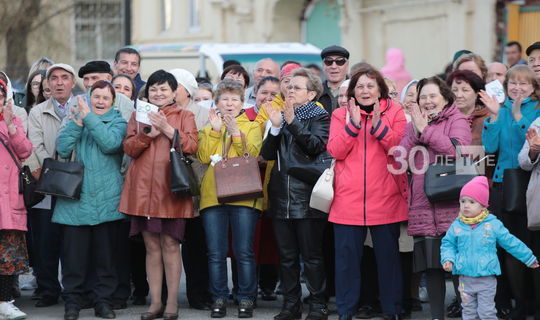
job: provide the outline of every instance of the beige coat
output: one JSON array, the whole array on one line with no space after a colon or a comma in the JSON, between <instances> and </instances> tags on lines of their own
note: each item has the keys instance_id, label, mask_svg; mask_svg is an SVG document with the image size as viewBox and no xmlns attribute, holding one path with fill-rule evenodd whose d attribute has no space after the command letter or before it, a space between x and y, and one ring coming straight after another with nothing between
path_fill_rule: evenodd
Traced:
<instances>
[{"instance_id":1,"label":"beige coat","mask_svg":"<svg viewBox=\"0 0 540 320\"><path fill-rule=\"evenodd\" d=\"M25 109L21 107L14 105L13 106L13 114L21 120L23 127L26 133L28 132L28 115Z\"/></svg>"},{"instance_id":2,"label":"beige coat","mask_svg":"<svg viewBox=\"0 0 540 320\"><path fill-rule=\"evenodd\" d=\"M28 119L28 136L33 145L33 152L37 158L40 167L41 167L45 158L50 158L54 156L56 145L56 140L62 123L61 118L56 115L52 99L48 99L31 109ZM68 109L76 106L77 100L73 96L69 103Z\"/></svg>"},{"instance_id":3,"label":"beige coat","mask_svg":"<svg viewBox=\"0 0 540 320\"><path fill-rule=\"evenodd\" d=\"M209 119L209 113L210 109L203 107L192 101L191 101L185 109L190 111L194 114L197 127L198 130L200 130L204 127L210 124Z\"/></svg>"},{"instance_id":4,"label":"beige coat","mask_svg":"<svg viewBox=\"0 0 540 320\"><path fill-rule=\"evenodd\" d=\"M519 165L523 170L532 171L526 194L528 225L529 230L540 230L540 155L532 162L529 156L530 145L527 140L526 140L518 156ZM531 124L530 128L535 128L539 134L540 132L540 117Z\"/></svg>"}]
</instances>

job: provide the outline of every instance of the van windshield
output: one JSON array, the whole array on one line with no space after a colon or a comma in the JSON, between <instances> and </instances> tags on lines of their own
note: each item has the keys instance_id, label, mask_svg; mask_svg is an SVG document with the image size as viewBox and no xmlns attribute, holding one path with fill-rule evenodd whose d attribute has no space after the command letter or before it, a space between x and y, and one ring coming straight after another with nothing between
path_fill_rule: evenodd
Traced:
<instances>
[{"instance_id":1,"label":"van windshield","mask_svg":"<svg viewBox=\"0 0 540 320\"><path fill-rule=\"evenodd\" d=\"M236 60L240 62L245 69L249 72L253 70L256 62L264 58L270 58L276 61L280 64L288 60L298 61L303 65L313 63L321 66L321 58L319 54L309 53L304 54L302 53L252 53L248 54L221 54L223 61L232 60Z\"/></svg>"}]
</instances>

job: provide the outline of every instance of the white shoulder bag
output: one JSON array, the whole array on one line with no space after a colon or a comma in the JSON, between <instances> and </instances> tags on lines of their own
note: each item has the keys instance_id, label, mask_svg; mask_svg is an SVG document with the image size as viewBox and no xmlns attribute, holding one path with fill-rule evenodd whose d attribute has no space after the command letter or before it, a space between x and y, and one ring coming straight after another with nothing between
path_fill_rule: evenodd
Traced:
<instances>
[{"instance_id":1,"label":"white shoulder bag","mask_svg":"<svg viewBox=\"0 0 540 320\"><path fill-rule=\"evenodd\" d=\"M330 209L334 196L333 184L334 182L334 172L335 160L333 160L330 168L325 169L321 176L317 181L313 189L310 200L310 207L321 211L329 214Z\"/></svg>"}]
</instances>

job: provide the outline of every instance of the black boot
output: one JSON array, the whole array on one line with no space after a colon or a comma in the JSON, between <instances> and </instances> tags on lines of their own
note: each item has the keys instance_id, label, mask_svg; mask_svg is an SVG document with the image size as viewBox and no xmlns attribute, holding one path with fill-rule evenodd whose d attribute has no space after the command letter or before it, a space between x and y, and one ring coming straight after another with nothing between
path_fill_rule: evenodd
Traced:
<instances>
[{"instance_id":1,"label":"black boot","mask_svg":"<svg viewBox=\"0 0 540 320\"><path fill-rule=\"evenodd\" d=\"M105 303L96 304L96 305L94 309L95 311L95 316L98 317L105 319L115 319L115 314L111 306Z\"/></svg>"},{"instance_id":2,"label":"black boot","mask_svg":"<svg viewBox=\"0 0 540 320\"><path fill-rule=\"evenodd\" d=\"M67 320L77 320L79 317L79 308L77 308L73 306L66 306L65 309L64 319Z\"/></svg>"},{"instance_id":3,"label":"black boot","mask_svg":"<svg viewBox=\"0 0 540 320\"><path fill-rule=\"evenodd\" d=\"M310 309L308 315L305 319L308 320L327 320L328 318L328 310L326 306L310 306Z\"/></svg>"},{"instance_id":4,"label":"black boot","mask_svg":"<svg viewBox=\"0 0 540 320\"><path fill-rule=\"evenodd\" d=\"M302 303L299 301L294 304L293 305L285 303L284 303L282 308L279 314L274 317L274 320L290 320L301 319L302 315Z\"/></svg>"}]
</instances>

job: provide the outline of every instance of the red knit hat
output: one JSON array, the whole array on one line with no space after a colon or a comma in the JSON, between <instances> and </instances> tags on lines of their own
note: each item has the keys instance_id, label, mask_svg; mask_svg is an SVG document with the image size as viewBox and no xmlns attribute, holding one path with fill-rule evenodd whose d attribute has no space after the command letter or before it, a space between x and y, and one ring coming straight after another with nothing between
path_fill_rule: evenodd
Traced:
<instances>
[{"instance_id":1,"label":"red knit hat","mask_svg":"<svg viewBox=\"0 0 540 320\"><path fill-rule=\"evenodd\" d=\"M467 196L474 199L484 207L488 207L489 203L489 187L487 178L484 176L478 176L474 178L463 187L460 194L460 197Z\"/></svg>"},{"instance_id":2,"label":"red knit hat","mask_svg":"<svg viewBox=\"0 0 540 320\"><path fill-rule=\"evenodd\" d=\"M301 68L301 66L297 64L293 63L289 63L291 64L288 64L281 69L280 76L282 78L286 76L289 76L295 68L296 69Z\"/></svg>"}]
</instances>

